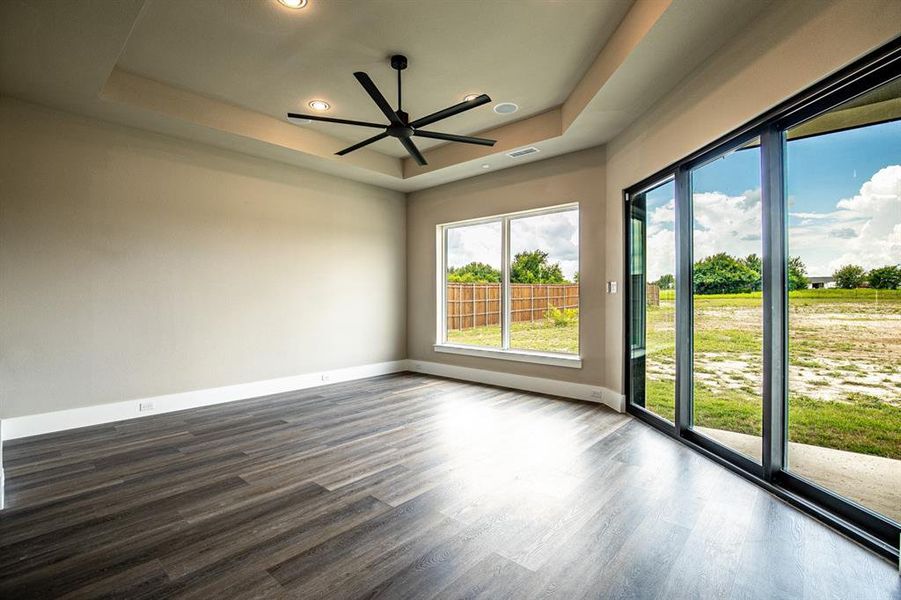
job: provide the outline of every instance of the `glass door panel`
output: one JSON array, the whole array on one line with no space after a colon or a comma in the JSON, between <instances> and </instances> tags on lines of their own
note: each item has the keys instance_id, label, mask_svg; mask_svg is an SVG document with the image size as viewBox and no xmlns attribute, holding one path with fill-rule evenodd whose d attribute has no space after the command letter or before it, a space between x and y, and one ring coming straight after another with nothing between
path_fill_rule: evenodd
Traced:
<instances>
[{"instance_id":1,"label":"glass door panel","mask_svg":"<svg viewBox=\"0 0 901 600\"><path fill-rule=\"evenodd\" d=\"M787 131L786 149L789 223L788 242L790 256L788 306L789 359L788 404L788 471L896 522L901 522L901 255L901 80L897 80Z\"/></svg>"},{"instance_id":2,"label":"glass door panel","mask_svg":"<svg viewBox=\"0 0 901 600\"><path fill-rule=\"evenodd\" d=\"M671 422L675 422L675 357L676 335L675 310L675 232L674 183L669 181L632 197L630 222L631 236L630 268L631 368L631 402Z\"/></svg>"},{"instance_id":3,"label":"glass door panel","mask_svg":"<svg viewBox=\"0 0 901 600\"><path fill-rule=\"evenodd\" d=\"M763 367L762 252L762 213L759 138L742 147L691 171L693 226L692 236L693 264L693 429L760 463L762 452L762 371Z\"/></svg>"}]
</instances>

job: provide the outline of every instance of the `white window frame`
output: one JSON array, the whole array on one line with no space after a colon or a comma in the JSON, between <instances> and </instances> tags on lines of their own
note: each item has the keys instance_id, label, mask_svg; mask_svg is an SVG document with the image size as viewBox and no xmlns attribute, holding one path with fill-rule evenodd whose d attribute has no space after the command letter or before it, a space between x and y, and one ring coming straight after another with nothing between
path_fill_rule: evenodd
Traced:
<instances>
[{"instance_id":1,"label":"white window frame","mask_svg":"<svg viewBox=\"0 0 901 600\"><path fill-rule=\"evenodd\" d=\"M436 226L436 316L436 340L433 349L437 352L574 368L581 368L581 319L579 335L579 354L543 352L510 348L511 303L510 298L510 222L515 219L557 213L575 209L579 210L579 262L581 267L581 211L579 203L575 202L555 206L440 224ZM451 229L489 223L501 223L501 320L502 348L448 343L447 338L446 292L447 288L447 232Z\"/></svg>"}]
</instances>

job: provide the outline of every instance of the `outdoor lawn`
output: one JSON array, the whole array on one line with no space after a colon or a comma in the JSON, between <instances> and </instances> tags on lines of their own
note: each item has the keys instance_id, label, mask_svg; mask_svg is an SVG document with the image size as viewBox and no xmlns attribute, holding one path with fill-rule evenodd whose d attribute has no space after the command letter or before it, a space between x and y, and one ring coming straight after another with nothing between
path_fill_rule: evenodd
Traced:
<instances>
[{"instance_id":1,"label":"outdoor lawn","mask_svg":"<svg viewBox=\"0 0 901 600\"><path fill-rule=\"evenodd\" d=\"M873 290L807 289L789 293L790 365L789 440L796 442L901 460L901 291ZM695 296L695 424L704 427L754 435L761 434L761 293ZM672 291L662 291L660 307L648 306L647 375L647 408L672 420L674 412L674 304Z\"/></svg>"},{"instance_id":2,"label":"outdoor lawn","mask_svg":"<svg viewBox=\"0 0 901 600\"><path fill-rule=\"evenodd\" d=\"M810 289L790 292L790 384L789 433L791 441L901 460L901 291L871 290ZM762 313L760 293L695 296L695 419L698 426L754 435L761 434ZM674 419L674 292L663 290L659 307L648 306L647 407L656 413ZM552 352L578 352L578 321L562 327L544 320L513 323L511 345L518 348ZM447 332L451 343L500 346L500 327L492 326Z\"/></svg>"},{"instance_id":3,"label":"outdoor lawn","mask_svg":"<svg viewBox=\"0 0 901 600\"><path fill-rule=\"evenodd\" d=\"M518 349L525 349L546 352L569 353L578 354L579 350L578 337L578 317L573 322L563 325L557 325L547 320L528 321L514 323L511 329L511 347ZM493 325L460 330L452 330L447 333L448 342L460 344L500 347L501 343L501 333L499 325Z\"/></svg>"}]
</instances>

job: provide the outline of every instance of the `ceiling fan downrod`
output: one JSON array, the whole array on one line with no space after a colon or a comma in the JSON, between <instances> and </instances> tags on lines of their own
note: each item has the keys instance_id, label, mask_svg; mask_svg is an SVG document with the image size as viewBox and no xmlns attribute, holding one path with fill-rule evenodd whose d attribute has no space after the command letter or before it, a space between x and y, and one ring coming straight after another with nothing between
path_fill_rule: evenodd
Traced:
<instances>
[{"instance_id":1,"label":"ceiling fan downrod","mask_svg":"<svg viewBox=\"0 0 901 600\"><path fill-rule=\"evenodd\" d=\"M397 71L397 99L398 106L397 110L398 114L407 114L402 112L402 82L401 77L402 71L406 69L408 64L406 55L393 55L390 60L392 68Z\"/></svg>"}]
</instances>

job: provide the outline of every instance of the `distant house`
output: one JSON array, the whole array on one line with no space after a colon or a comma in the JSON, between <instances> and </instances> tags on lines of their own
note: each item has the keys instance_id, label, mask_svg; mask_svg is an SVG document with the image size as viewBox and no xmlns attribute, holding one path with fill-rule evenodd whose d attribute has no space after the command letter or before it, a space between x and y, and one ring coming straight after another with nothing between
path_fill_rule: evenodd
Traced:
<instances>
[{"instance_id":1,"label":"distant house","mask_svg":"<svg viewBox=\"0 0 901 600\"><path fill-rule=\"evenodd\" d=\"M808 277L811 287L815 289L831 288L835 288L836 286L834 278L831 276L821 276L819 277Z\"/></svg>"}]
</instances>

